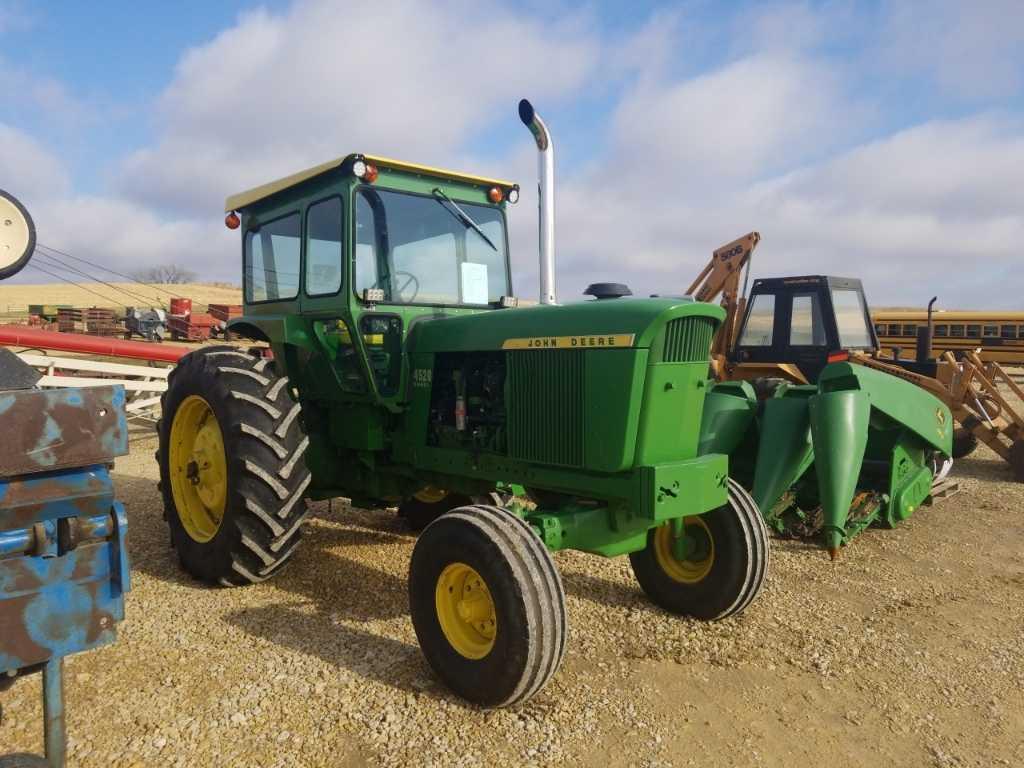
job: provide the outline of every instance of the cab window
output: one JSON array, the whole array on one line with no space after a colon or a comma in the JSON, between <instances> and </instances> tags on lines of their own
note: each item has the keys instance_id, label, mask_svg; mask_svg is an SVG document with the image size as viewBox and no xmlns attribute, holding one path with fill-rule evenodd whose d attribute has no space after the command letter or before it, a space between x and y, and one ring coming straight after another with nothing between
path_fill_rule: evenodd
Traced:
<instances>
[{"instance_id":1,"label":"cab window","mask_svg":"<svg viewBox=\"0 0 1024 768\"><path fill-rule=\"evenodd\" d=\"M244 280L246 301L250 303L293 299L298 295L300 264L300 216L297 212L249 229L246 235L244 245Z\"/></svg>"},{"instance_id":2,"label":"cab window","mask_svg":"<svg viewBox=\"0 0 1024 768\"><path fill-rule=\"evenodd\" d=\"M437 189L434 195L422 195L365 187L358 190L355 210L356 244L356 294L369 287L383 290L385 303L401 304L486 306L511 293L508 265L504 216L499 208L453 200Z\"/></svg>"},{"instance_id":3,"label":"cab window","mask_svg":"<svg viewBox=\"0 0 1024 768\"><path fill-rule=\"evenodd\" d=\"M775 294L758 294L754 296L747 315L747 319L738 342L739 346L772 346L775 311Z\"/></svg>"},{"instance_id":4,"label":"cab window","mask_svg":"<svg viewBox=\"0 0 1024 768\"><path fill-rule=\"evenodd\" d=\"M333 294L340 290L342 282L342 202L340 197L332 197L309 206L307 211L306 238L305 291L310 296Z\"/></svg>"},{"instance_id":5,"label":"cab window","mask_svg":"<svg viewBox=\"0 0 1024 768\"><path fill-rule=\"evenodd\" d=\"M848 289L832 288L831 293L841 347L845 349L856 348L867 348L873 346L862 296L859 291Z\"/></svg>"},{"instance_id":6,"label":"cab window","mask_svg":"<svg viewBox=\"0 0 1024 768\"><path fill-rule=\"evenodd\" d=\"M810 294L798 294L793 296L792 301L790 342L790 346L825 346L826 342L819 299L816 293Z\"/></svg>"}]
</instances>

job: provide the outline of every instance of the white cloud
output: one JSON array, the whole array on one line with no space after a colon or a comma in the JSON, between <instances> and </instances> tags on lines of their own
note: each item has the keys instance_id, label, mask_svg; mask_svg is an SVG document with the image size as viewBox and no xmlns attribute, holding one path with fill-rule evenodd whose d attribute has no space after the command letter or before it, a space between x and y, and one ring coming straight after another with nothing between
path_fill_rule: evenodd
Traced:
<instances>
[{"instance_id":1,"label":"white cloud","mask_svg":"<svg viewBox=\"0 0 1024 768\"><path fill-rule=\"evenodd\" d=\"M578 88L595 63L597 46L587 25L577 16L566 16L552 25L518 15L490 3L451 2L424 4L403 0L373 4L308 1L279 15L264 11L248 14L208 44L187 52L159 103L158 143L129 157L120 174L120 189L150 203L196 213L214 211L227 194L351 151L377 152L442 164L512 110L516 99L526 91L549 100Z\"/></svg>"},{"instance_id":2,"label":"white cloud","mask_svg":"<svg viewBox=\"0 0 1024 768\"><path fill-rule=\"evenodd\" d=\"M903 0L884 4L875 50L885 65L901 77L913 74L928 76L944 95L953 95L967 102L977 102L1006 95L1018 94L1024 82L1024 7L1019 0Z\"/></svg>"},{"instance_id":3,"label":"white cloud","mask_svg":"<svg viewBox=\"0 0 1024 768\"><path fill-rule=\"evenodd\" d=\"M10 125L0 122L0 186L26 202L67 192L71 186L68 175L60 160L34 138Z\"/></svg>"}]
</instances>

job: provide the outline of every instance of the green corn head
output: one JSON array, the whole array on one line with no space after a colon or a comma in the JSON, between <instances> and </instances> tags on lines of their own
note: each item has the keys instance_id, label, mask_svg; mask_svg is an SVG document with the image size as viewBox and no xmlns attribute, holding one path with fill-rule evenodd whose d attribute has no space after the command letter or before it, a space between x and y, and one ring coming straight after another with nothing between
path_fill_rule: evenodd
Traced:
<instances>
[{"instance_id":1,"label":"green corn head","mask_svg":"<svg viewBox=\"0 0 1024 768\"><path fill-rule=\"evenodd\" d=\"M876 523L891 527L912 514L931 494L934 458L951 456L952 418L949 409L935 397L909 383L883 373L846 362L828 364L814 385L799 386L781 383L762 401L747 382L726 382L712 386L704 408L699 450L729 454L732 476L747 487L773 529L780 534L819 535L833 558L840 547L869 525Z\"/></svg>"}]
</instances>

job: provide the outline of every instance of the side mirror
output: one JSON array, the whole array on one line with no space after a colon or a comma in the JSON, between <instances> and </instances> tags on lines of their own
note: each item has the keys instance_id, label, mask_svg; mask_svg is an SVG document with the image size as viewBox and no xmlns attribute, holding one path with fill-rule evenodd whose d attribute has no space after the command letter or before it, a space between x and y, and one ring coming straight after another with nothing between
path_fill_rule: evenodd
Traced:
<instances>
[{"instance_id":1,"label":"side mirror","mask_svg":"<svg viewBox=\"0 0 1024 768\"><path fill-rule=\"evenodd\" d=\"M0 279L11 277L20 271L28 262L34 251L36 240L36 233L34 223L30 215L23 205L11 195L0 189Z\"/></svg>"}]
</instances>

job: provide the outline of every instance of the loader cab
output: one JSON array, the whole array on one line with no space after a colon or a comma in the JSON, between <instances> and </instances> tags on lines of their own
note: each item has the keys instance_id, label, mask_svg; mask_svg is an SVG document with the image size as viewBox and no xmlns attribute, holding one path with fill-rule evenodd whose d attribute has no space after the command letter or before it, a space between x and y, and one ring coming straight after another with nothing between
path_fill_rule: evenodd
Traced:
<instances>
[{"instance_id":1,"label":"loader cab","mask_svg":"<svg viewBox=\"0 0 1024 768\"><path fill-rule=\"evenodd\" d=\"M780 375L813 383L832 357L853 350L873 352L879 347L871 321L861 282L857 279L822 276L795 277L759 279L754 282L741 325L728 362L744 372L744 377Z\"/></svg>"}]
</instances>

